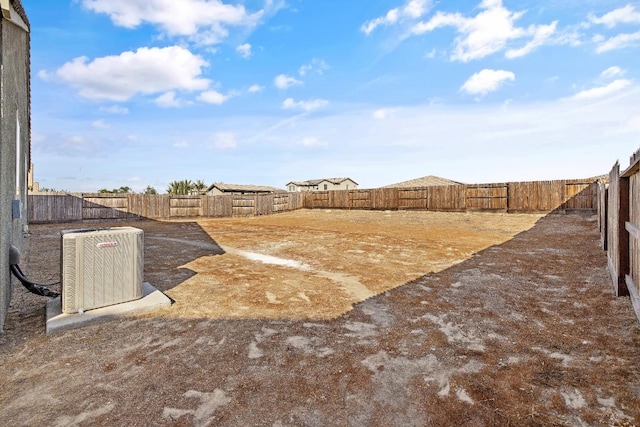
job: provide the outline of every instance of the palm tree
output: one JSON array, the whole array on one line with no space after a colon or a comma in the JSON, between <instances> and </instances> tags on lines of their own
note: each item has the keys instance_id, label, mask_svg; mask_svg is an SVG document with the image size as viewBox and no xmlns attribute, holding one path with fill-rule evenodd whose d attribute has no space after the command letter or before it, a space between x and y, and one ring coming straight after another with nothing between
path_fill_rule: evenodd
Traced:
<instances>
[{"instance_id":1,"label":"palm tree","mask_svg":"<svg viewBox=\"0 0 640 427\"><path fill-rule=\"evenodd\" d=\"M207 187L207 186L203 180L199 179L193 184L193 190L196 190L199 195L204 193Z\"/></svg>"},{"instance_id":2,"label":"palm tree","mask_svg":"<svg viewBox=\"0 0 640 427\"><path fill-rule=\"evenodd\" d=\"M189 180L183 180L179 181L172 181L169 185L167 189L167 193L171 195L188 195L193 188L193 183Z\"/></svg>"}]
</instances>

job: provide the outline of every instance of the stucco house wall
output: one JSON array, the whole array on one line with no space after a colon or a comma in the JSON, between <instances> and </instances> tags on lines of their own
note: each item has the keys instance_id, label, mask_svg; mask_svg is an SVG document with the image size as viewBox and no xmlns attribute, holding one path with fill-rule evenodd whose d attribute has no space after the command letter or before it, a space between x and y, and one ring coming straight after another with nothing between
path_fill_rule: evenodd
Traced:
<instances>
[{"instance_id":1,"label":"stucco house wall","mask_svg":"<svg viewBox=\"0 0 640 427\"><path fill-rule=\"evenodd\" d=\"M1 110L0 131L0 330L3 330L12 292L12 278L10 270L9 257L11 245L23 253L25 234L27 227L27 178L30 161L30 41L28 20L20 0L1 0L2 16L0 20L0 80L0 106Z\"/></svg>"},{"instance_id":2,"label":"stucco house wall","mask_svg":"<svg viewBox=\"0 0 640 427\"><path fill-rule=\"evenodd\" d=\"M322 180L318 185L318 191L333 190L350 190L357 189L357 184L350 179L345 179L340 181L336 181Z\"/></svg>"},{"instance_id":3,"label":"stucco house wall","mask_svg":"<svg viewBox=\"0 0 640 427\"><path fill-rule=\"evenodd\" d=\"M358 188L358 184L350 178L327 178L325 179L317 179L298 182L294 180L286 184L287 191L292 192L325 191L336 190L352 190Z\"/></svg>"}]
</instances>

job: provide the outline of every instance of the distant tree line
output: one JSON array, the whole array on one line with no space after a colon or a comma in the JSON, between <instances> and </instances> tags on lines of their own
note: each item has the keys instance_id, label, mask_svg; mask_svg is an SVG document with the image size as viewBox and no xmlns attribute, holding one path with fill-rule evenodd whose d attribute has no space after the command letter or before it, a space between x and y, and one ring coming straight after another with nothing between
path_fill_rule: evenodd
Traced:
<instances>
[{"instance_id":1,"label":"distant tree line","mask_svg":"<svg viewBox=\"0 0 640 427\"><path fill-rule=\"evenodd\" d=\"M208 187L204 180L199 179L194 182L184 179L186 180L176 180L169 183L166 192L171 195L189 195L194 194L196 195L203 194ZM121 194L135 193L129 186L122 186L111 190L104 188L99 190L98 193ZM143 192L143 194L158 194L158 193L154 186L148 185Z\"/></svg>"},{"instance_id":2,"label":"distant tree line","mask_svg":"<svg viewBox=\"0 0 640 427\"><path fill-rule=\"evenodd\" d=\"M194 182L190 180L176 180L171 182L167 188L166 192L171 195L199 195L204 194L208 186L204 180L199 179ZM122 187L111 189L103 188L97 191L98 193L109 194L132 194L136 192L131 187L127 186L120 186ZM149 184L141 194L158 194L157 189ZM70 193L66 190L57 190L53 188L40 188L38 192L45 192L56 193L63 192Z\"/></svg>"}]
</instances>

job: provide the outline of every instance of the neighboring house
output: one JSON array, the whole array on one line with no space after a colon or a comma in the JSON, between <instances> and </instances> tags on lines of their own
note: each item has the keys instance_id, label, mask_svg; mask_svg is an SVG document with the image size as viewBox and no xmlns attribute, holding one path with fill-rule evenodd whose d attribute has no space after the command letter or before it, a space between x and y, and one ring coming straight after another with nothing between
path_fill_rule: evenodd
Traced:
<instances>
[{"instance_id":1,"label":"neighboring house","mask_svg":"<svg viewBox=\"0 0 640 427\"><path fill-rule=\"evenodd\" d=\"M22 253L24 246L24 237L27 231L27 178L30 162L30 45L29 22L20 0L0 0L0 4L2 15L0 19L0 106L2 113L0 125L0 330L3 329L10 302L12 289L12 280L9 261L12 246Z\"/></svg>"},{"instance_id":2,"label":"neighboring house","mask_svg":"<svg viewBox=\"0 0 640 427\"><path fill-rule=\"evenodd\" d=\"M414 179L382 187L383 188L396 188L419 187L441 186L454 185L462 185L462 183L443 178L436 176L431 175L423 177Z\"/></svg>"},{"instance_id":3,"label":"neighboring house","mask_svg":"<svg viewBox=\"0 0 640 427\"><path fill-rule=\"evenodd\" d=\"M241 194L271 194L284 192L284 190L273 187L266 186L248 185L236 184L214 183L206 191L206 195L218 195Z\"/></svg>"},{"instance_id":4,"label":"neighboring house","mask_svg":"<svg viewBox=\"0 0 640 427\"><path fill-rule=\"evenodd\" d=\"M318 179L296 182L298 181L292 181L287 184L287 190L291 192L325 191L330 190L346 190L357 189L358 184L350 178L326 178L322 179Z\"/></svg>"}]
</instances>

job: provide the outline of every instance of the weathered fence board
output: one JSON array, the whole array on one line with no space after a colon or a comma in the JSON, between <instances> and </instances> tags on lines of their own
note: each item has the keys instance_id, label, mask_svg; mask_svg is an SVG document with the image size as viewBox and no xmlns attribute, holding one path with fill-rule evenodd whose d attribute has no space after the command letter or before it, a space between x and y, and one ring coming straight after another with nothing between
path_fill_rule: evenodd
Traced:
<instances>
[{"instance_id":1,"label":"weathered fence board","mask_svg":"<svg viewBox=\"0 0 640 427\"><path fill-rule=\"evenodd\" d=\"M203 216L208 217L231 217L233 214L233 195L220 195L218 196L203 196Z\"/></svg>"},{"instance_id":2,"label":"weathered fence board","mask_svg":"<svg viewBox=\"0 0 640 427\"><path fill-rule=\"evenodd\" d=\"M367 190L348 190L348 204L350 208L355 209L370 209L372 206L371 197L372 199L372 192Z\"/></svg>"},{"instance_id":3,"label":"weathered fence board","mask_svg":"<svg viewBox=\"0 0 640 427\"><path fill-rule=\"evenodd\" d=\"M629 294L625 283L625 274L628 270L629 260L629 243L628 234L625 229L625 225L629 218L629 192L628 179L620 177L620 170L619 163L616 163L611 171L609 177L608 208L607 231L608 229L607 244L608 263L615 294L619 296Z\"/></svg>"},{"instance_id":4,"label":"weathered fence board","mask_svg":"<svg viewBox=\"0 0 640 427\"><path fill-rule=\"evenodd\" d=\"M467 210L500 211L507 211L508 203L507 205L508 189L507 184L498 183L494 184L467 185L465 187L465 205Z\"/></svg>"},{"instance_id":5,"label":"weathered fence board","mask_svg":"<svg viewBox=\"0 0 640 427\"><path fill-rule=\"evenodd\" d=\"M275 198L273 194L266 195L255 195L255 215L268 215L273 214L274 210Z\"/></svg>"},{"instance_id":6,"label":"weathered fence board","mask_svg":"<svg viewBox=\"0 0 640 427\"><path fill-rule=\"evenodd\" d=\"M182 218L183 217L198 217L203 216L202 200L202 196L171 196L169 200L170 210L170 217Z\"/></svg>"},{"instance_id":7,"label":"weathered fence board","mask_svg":"<svg viewBox=\"0 0 640 427\"><path fill-rule=\"evenodd\" d=\"M398 209L427 209L427 200L428 188L398 188Z\"/></svg>"},{"instance_id":8,"label":"weathered fence board","mask_svg":"<svg viewBox=\"0 0 640 427\"><path fill-rule=\"evenodd\" d=\"M289 199L289 193L277 194L273 195L272 203L273 205L272 212L275 213L280 212L284 212L290 210L289 207L290 204Z\"/></svg>"},{"instance_id":9,"label":"weathered fence board","mask_svg":"<svg viewBox=\"0 0 640 427\"><path fill-rule=\"evenodd\" d=\"M93 220L106 219L120 219L130 217L128 199L126 195L116 197L112 196L104 197L97 196L87 196L83 197L82 202L83 211L82 215L83 219Z\"/></svg>"},{"instance_id":10,"label":"weathered fence board","mask_svg":"<svg viewBox=\"0 0 640 427\"><path fill-rule=\"evenodd\" d=\"M330 207L329 191L317 191L312 192L304 193L304 207L313 209L314 208L326 208Z\"/></svg>"},{"instance_id":11,"label":"weathered fence board","mask_svg":"<svg viewBox=\"0 0 640 427\"><path fill-rule=\"evenodd\" d=\"M603 250L607 250L607 236L608 232L607 228L608 208L608 183L601 180L598 184L598 201L597 205L598 213L598 225L600 233L601 245Z\"/></svg>"},{"instance_id":12,"label":"weathered fence board","mask_svg":"<svg viewBox=\"0 0 640 427\"><path fill-rule=\"evenodd\" d=\"M69 222L81 221L83 217L83 203L82 199L71 195L29 195L27 201L29 216L29 222L34 223Z\"/></svg>"},{"instance_id":13,"label":"weathered fence board","mask_svg":"<svg viewBox=\"0 0 640 427\"><path fill-rule=\"evenodd\" d=\"M397 188L381 188L377 189L371 189L371 208L374 209L387 210L391 210L398 209L399 203L399 192Z\"/></svg>"},{"instance_id":14,"label":"weathered fence board","mask_svg":"<svg viewBox=\"0 0 640 427\"><path fill-rule=\"evenodd\" d=\"M561 208L567 210L578 210L597 209L598 191L598 182L573 181L565 183L564 200Z\"/></svg>"},{"instance_id":15,"label":"weathered fence board","mask_svg":"<svg viewBox=\"0 0 640 427\"><path fill-rule=\"evenodd\" d=\"M625 229L628 233L628 274L625 275L625 284L637 317L640 319L640 151L633 154L631 161L631 165L621 176L622 181L626 179L628 183L628 217L625 223Z\"/></svg>"},{"instance_id":16,"label":"weathered fence board","mask_svg":"<svg viewBox=\"0 0 640 427\"><path fill-rule=\"evenodd\" d=\"M466 185L449 185L447 186L437 186L429 187L427 203L427 210L448 211L462 211L466 210L467 199L466 196Z\"/></svg>"},{"instance_id":17,"label":"weathered fence board","mask_svg":"<svg viewBox=\"0 0 640 427\"><path fill-rule=\"evenodd\" d=\"M240 195L233 195L232 204L232 216L236 217L240 217L253 216L256 214L256 196Z\"/></svg>"}]
</instances>

